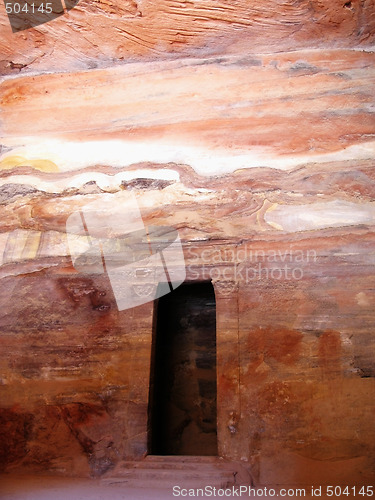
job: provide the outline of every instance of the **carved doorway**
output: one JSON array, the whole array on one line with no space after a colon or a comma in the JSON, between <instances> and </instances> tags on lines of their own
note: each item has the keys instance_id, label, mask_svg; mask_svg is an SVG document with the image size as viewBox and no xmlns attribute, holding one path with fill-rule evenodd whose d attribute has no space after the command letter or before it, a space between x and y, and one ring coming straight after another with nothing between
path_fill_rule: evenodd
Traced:
<instances>
[{"instance_id":1,"label":"carved doorway","mask_svg":"<svg viewBox=\"0 0 375 500\"><path fill-rule=\"evenodd\" d=\"M212 283L204 283L184 284L169 294L159 299L156 308L151 367L149 419L149 453L155 455L217 455L217 410L216 406L217 396L216 371L216 307L214 291Z\"/></svg>"}]
</instances>

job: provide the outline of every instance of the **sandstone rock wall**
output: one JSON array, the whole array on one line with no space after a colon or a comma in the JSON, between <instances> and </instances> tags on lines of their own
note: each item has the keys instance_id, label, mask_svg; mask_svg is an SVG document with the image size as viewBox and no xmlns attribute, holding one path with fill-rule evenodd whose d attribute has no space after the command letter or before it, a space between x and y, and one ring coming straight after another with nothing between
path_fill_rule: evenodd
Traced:
<instances>
[{"instance_id":1,"label":"sandstone rock wall","mask_svg":"<svg viewBox=\"0 0 375 500\"><path fill-rule=\"evenodd\" d=\"M262 0L255 3L245 0L221 1L213 0L196 1L174 0L116 0L110 3L103 0L92 2L80 0L73 9L49 23L22 32L12 33L5 11L5 4L0 6L2 37L0 41L0 68L2 73L13 74L30 71L72 71L102 67L142 59L162 60L166 58L221 56L227 54L251 54L259 52L270 53L307 48L370 46L374 43L374 0L333 0L329 2L303 0L299 1L287 0L280 2Z\"/></svg>"},{"instance_id":2,"label":"sandstone rock wall","mask_svg":"<svg viewBox=\"0 0 375 500\"><path fill-rule=\"evenodd\" d=\"M0 219L0 465L2 471L46 471L70 475L102 475L123 460L141 460L147 452L148 401L153 317L152 303L119 312L108 278L103 274L82 274L73 267L67 242L66 221L73 212L96 200L116 207L125 191L135 193L146 224L176 227L183 245L188 280L214 282L217 315L218 446L220 456L248 464L256 484L346 483L369 484L374 481L375 460L374 409L374 280L374 133L374 1L344 2L208 2L150 2L113 4L80 2L69 14L37 28L12 35L1 3L1 53L3 79L1 84Z\"/></svg>"},{"instance_id":3,"label":"sandstone rock wall","mask_svg":"<svg viewBox=\"0 0 375 500\"><path fill-rule=\"evenodd\" d=\"M315 216L328 222L325 228L292 231L268 224L264 205L244 201L258 197L245 181L216 192L223 179L211 179L210 193L199 184L181 189L179 182L157 187L143 178L135 189L144 204L147 221L156 224L174 221L183 236L188 281L213 280L217 303L218 435L220 456L249 462L256 483L283 482L290 484L308 480L346 482L372 481L375 437L371 418L374 410L374 300L373 222L366 211L360 213L365 219L331 227L329 221L338 212L329 205ZM121 460L141 459L147 452L147 421L153 311L152 303L119 312L107 277L80 274L72 266L64 232L66 217L79 205L105 195L91 190L89 194L64 192L60 196L37 191L9 200L3 206L3 239L1 340L2 353L1 413L4 425L2 460L3 470L45 470L66 474L102 474ZM6 217L7 212L22 215L22 226ZM237 228L238 234L224 237L225 227ZM116 204L116 193L106 195ZM364 199L351 207L366 206ZM39 178L48 178L52 174L38 173ZM165 202L156 204L161 195ZM282 204L293 209L296 204Z\"/></svg>"}]
</instances>

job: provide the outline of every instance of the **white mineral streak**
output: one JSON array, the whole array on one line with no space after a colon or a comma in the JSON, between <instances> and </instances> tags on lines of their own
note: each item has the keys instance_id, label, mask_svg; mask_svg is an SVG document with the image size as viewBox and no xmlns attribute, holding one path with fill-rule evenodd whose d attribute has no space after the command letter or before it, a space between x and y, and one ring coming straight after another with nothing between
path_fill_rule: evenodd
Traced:
<instances>
[{"instance_id":1,"label":"white mineral streak","mask_svg":"<svg viewBox=\"0 0 375 500\"><path fill-rule=\"evenodd\" d=\"M366 224L373 225L375 222L375 203L364 203L360 204L339 200L329 201L331 202L300 205L279 205L269 211L265 215L265 221L273 227L290 232L294 232L321 229L332 227L340 227L354 225Z\"/></svg>"},{"instance_id":2,"label":"white mineral streak","mask_svg":"<svg viewBox=\"0 0 375 500\"><path fill-rule=\"evenodd\" d=\"M35 137L26 137L21 139L24 146L15 148L0 159L4 159L8 156L19 155L31 159L43 159L53 161L61 172L67 172L97 165L108 165L114 167L124 167L143 162L151 162L155 164L164 164L173 163L189 165L200 175L208 176L229 174L239 169L246 169L264 167L282 170L289 170L308 163L322 164L335 161L356 160L365 160L375 157L375 141L370 141L350 146L331 153L303 155L289 155L277 156L263 147L252 147L248 149L234 149L206 148L177 142L148 141L104 140L80 142L65 141L56 139L45 140ZM57 186L74 187L90 180L96 180L99 186L105 188L117 183L121 180L128 180L138 177L146 177L167 180L178 180L178 173L171 169L150 170L146 169L139 170L126 173L122 172L117 179L115 176L109 177L103 174L83 174L78 177L53 183ZM49 183L41 183L38 179L38 185L40 189L47 187ZM25 184L25 178L21 181Z\"/></svg>"},{"instance_id":3,"label":"white mineral streak","mask_svg":"<svg viewBox=\"0 0 375 500\"><path fill-rule=\"evenodd\" d=\"M0 179L0 186L7 184L22 184L32 186L44 192L58 193L70 188L79 188L89 182L95 181L99 188L106 190L117 189L123 181L128 182L134 179L141 178L172 181L179 181L179 173L171 169L159 169L155 170L147 169L138 169L136 170L119 172L118 174L110 175L98 172L88 172L58 180L54 178L50 180L45 179L32 175L13 175Z\"/></svg>"}]
</instances>

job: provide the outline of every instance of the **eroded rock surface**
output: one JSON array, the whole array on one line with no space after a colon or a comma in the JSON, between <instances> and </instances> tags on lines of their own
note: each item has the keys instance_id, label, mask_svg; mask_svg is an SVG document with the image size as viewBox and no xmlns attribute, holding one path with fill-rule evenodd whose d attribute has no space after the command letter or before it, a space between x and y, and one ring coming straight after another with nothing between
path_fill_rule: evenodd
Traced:
<instances>
[{"instance_id":1,"label":"eroded rock surface","mask_svg":"<svg viewBox=\"0 0 375 500\"><path fill-rule=\"evenodd\" d=\"M304 48L370 46L374 40L374 0L354 0L347 2L336 0L326 3L318 0L297 2L290 0L279 2L263 0L253 4L245 0L226 1L206 0L202 2L161 0L123 1L117 0L113 2L81 0L76 6L63 16L43 25L13 34L2 4L1 9L1 21L2 39L0 43L0 66L2 73L16 74L30 70L45 71L70 71L101 67L143 58L154 59L174 58L184 56L200 57L213 55L220 57L228 53L248 54L250 63L255 52L277 52Z\"/></svg>"},{"instance_id":2,"label":"eroded rock surface","mask_svg":"<svg viewBox=\"0 0 375 500\"><path fill-rule=\"evenodd\" d=\"M155 313L152 302L120 311L107 274L80 272L72 265L66 226L68 217L99 199L109 214L130 193L135 194L145 225L174 227L182 240L188 281L213 281L216 302L218 450L221 457L246 464L255 483L371 484L374 480L375 440L373 421L375 394L374 371L375 240L374 107L374 2L250 2L126 2L109 4L82 1L66 15L38 28L12 34L1 3L2 38L0 45L2 72L7 75L0 85L1 126L0 177L0 466L1 470L101 476L115 470L117 465L142 460L148 452L150 371ZM75 244L84 246L84 235L77 235Z\"/></svg>"}]
</instances>

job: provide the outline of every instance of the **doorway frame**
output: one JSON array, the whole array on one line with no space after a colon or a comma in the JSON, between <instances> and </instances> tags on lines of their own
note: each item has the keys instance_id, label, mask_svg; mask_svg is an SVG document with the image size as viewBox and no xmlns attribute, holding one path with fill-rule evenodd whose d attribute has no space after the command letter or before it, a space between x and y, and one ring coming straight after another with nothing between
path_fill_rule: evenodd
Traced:
<instances>
[{"instance_id":1,"label":"doorway frame","mask_svg":"<svg viewBox=\"0 0 375 500\"><path fill-rule=\"evenodd\" d=\"M153 412L155 392L154 376L156 365L156 357L158 322L158 315L159 299L154 300L153 315L153 321L151 345L151 353L149 377L149 393L148 400L147 423L147 446L148 456L165 456L163 455L152 452L153 446L153 423L154 417ZM216 295L212 280L185 280L176 290L182 286L206 284L210 284L215 302L215 354L216 380L216 407L215 411L216 415L216 446L217 452L213 455L200 455L203 457L211 456L216 458L219 456L218 451L218 435L217 425L218 421L217 414L217 327L216 322L217 318L216 309ZM184 456L188 457L193 455L172 455L175 456Z\"/></svg>"},{"instance_id":2,"label":"doorway frame","mask_svg":"<svg viewBox=\"0 0 375 500\"><path fill-rule=\"evenodd\" d=\"M211 282L214 290L216 307L216 376L217 398L217 420L216 424L218 457L234 460L239 460L244 456L243 451L244 442L241 438L241 409L240 386L240 344L238 294L238 283L233 279L189 279L188 275L184 283L204 283ZM152 323L150 330L150 361L148 369L147 422L145 446L147 450L146 455L151 455L151 415L153 391L152 382L152 371L154 367L156 330L158 301L154 301L151 305L152 309Z\"/></svg>"}]
</instances>

